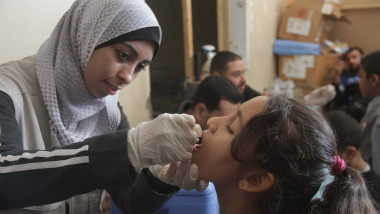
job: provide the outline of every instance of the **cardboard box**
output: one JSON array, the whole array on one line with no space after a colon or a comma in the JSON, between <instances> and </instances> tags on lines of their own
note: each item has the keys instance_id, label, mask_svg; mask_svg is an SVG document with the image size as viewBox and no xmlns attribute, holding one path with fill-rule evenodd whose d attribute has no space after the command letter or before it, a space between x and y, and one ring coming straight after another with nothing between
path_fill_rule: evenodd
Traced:
<instances>
[{"instance_id":1,"label":"cardboard box","mask_svg":"<svg viewBox=\"0 0 380 214\"><path fill-rule=\"evenodd\" d=\"M319 43L325 39L330 39L334 23L336 21L343 18L341 11L342 5L341 0L293 0L293 2L287 6L282 18L279 30L278 37L283 39L311 43Z\"/></svg>"},{"instance_id":2,"label":"cardboard box","mask_svg":"<svg viewBox=\"0 0 380 214\"><path fill-rule=\"evenodd\" d=\"M344 0L342 8L343 10L356 9L374 8L380 8L380 1L378 0Z\"/></svg>"},{"instance_id":3,"label":"cardboard box","mask_svg":"<svg viewBox=\"0 0 380 214\"><path fill-rule=\"evenodd\" d=\"M279 78L285 81L289 79L293 80L296 86L314 89L331 83L331 73L334 72L334 68L338 59L338 55L329 55L323 55L319 56L313 55L305 55L279 56L278 68L279 68Z\"/></svg>"}]
</instances>

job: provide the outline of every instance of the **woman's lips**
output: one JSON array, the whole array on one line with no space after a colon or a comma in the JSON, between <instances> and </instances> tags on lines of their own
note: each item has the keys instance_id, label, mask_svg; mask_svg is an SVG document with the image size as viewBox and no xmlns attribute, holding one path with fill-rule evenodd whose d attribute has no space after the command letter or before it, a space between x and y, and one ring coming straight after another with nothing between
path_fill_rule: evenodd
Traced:
<instances>
[{"instance_id":1,"label":"woman's lips","mask_svg":"<svg viewBox=\"0 0 380 214\"><path fill-rule=\"evenodd\" d=\"M120 88L117 86L113 85L108 82L106 82L108 87L107 88L107 93L110 95L115 95Z\"/></svg>"},{"instance_id":2,"label":"woman's lips","mask_svg":"<svg viewBox=\"0 0 380 214\"><path fill-rule=\"evenodd\" d=\"M109 83L108 82L109 87L114 91L115 91L119 90L119 87L113 85Z\"/></svg>"}]
</instances>

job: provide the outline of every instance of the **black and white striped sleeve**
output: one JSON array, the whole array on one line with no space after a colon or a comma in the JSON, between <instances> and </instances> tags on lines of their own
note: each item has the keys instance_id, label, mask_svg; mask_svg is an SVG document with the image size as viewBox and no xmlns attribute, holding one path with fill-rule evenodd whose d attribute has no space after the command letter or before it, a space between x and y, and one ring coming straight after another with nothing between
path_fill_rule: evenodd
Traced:
<instances>
[{"instance_id":1,"label":"black and white striped sleeve","mask_svg":"<svg viewBox=\"0 0 380 214\"><path fill-rule=\"evenodd\" d=\"M128 165L125 140L126 136L126 130L115 133L91 138L85 141L60 148L52 148L48 150L40 151L22 151L18 154L9 155L0 157L0 209L9 209L51 203L63 200L76 195L86 193L96 189L109 188L116 188L124 186L131 186L135 183L136 175L132 168Z\"/></svg>"},{"instance_id":2,"label":"black and white striped sleeve","mask_svg":"<svg viewBox=\"0 0 380 214\"><path fill-rule=\"evenodd\" d=\"M127 134L127 130L122 130L112 134L103 135L91 138L84 141L67 146L58 148L51 148L46 150L40 151L35 150L29 151L22 150L22 138L17 126L17 122L14 117L14 109L12 100L5 94L0 92L0 188L0 210L18 208L51 203L60 201L75 195L89 192L96 189L109 188L117 188L123 186L130 186L134 184L136 177L134 170L129 166L126 149Z\"/></svg>"}]
</instances>

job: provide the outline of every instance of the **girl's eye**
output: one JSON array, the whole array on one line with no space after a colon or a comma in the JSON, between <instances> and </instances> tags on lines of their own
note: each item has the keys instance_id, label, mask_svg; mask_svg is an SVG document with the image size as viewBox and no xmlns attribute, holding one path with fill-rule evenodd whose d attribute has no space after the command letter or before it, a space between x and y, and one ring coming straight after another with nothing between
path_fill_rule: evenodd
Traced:
<instances>
[{"instance_id":1,"label":"girl's eye","mask_svg":"<svg viewBox=\"0 0 380 214\"><path fill-rule=\"evenodd\" d=\"M130 59L129 58L129 54L128 54L124 52L120 51L119 54L120 59L123 61Z\"/></svg>"},{"instance_id":2,"label":"girl's eye","mask_svg":"<svg viewBox=\"0 0 380 214\"><path fill-rule=\"evenodd\" d=\"M230 125L226 125L227 130L230 134L234 134L233 130L231 129Z\"/></svg>"}]
</instances>

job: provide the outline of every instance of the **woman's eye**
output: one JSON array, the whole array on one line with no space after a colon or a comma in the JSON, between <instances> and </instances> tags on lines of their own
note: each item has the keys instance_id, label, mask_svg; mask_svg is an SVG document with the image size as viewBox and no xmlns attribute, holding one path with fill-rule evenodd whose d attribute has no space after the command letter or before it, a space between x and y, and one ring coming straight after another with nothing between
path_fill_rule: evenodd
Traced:
<instances>
[{"instance_id":1,"label":"woman's eye","mask_svg":"<svg viewBox=\"0 0 380 214\"><path fill-rule=\"evenodd\" d=\"M145 69L146 67L146 65L144 64L139 64L136 68L136 72L139 72Z\"/></svg>"},{"instance_id":2,"label":"woman's eye","mask_svg":"<svg viewBox=\"0 0 380 214\"><path fill-rule=\"evenodd\" d=\"M120 51L119 54L120 59L123 61L130 59L129 58L129 54L128 54L124 52Z\"/></svg>"},{"instance_id":3,"label":"woman's eye","mask_svg":"<svg viewBox=\"0 0 380 214\"><path fill-rule=\"evenodd\" d=\"M234 134L233 130L231 129L230 125L226 125L227 130L230 134Z\"/></svg>"}]
</instances>

